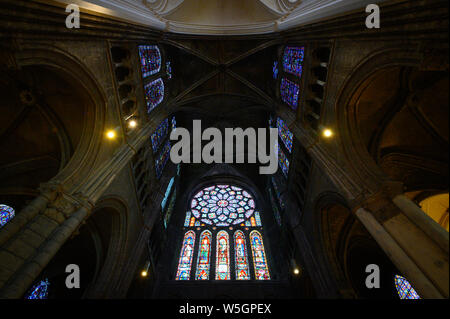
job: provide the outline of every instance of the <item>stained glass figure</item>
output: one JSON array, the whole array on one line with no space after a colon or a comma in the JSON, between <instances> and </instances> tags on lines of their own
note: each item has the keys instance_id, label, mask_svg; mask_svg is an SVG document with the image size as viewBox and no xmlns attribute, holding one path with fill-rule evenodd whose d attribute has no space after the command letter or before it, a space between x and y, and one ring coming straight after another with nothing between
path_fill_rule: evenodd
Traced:
<instances>
[{"instance_id":1,"label":"stained glass figure","mask_svg":"<svg viewBox=\"0 0 450 319\"><path fill-rule=\"evenodd\" d=\"M278 61L274 61L273 68L273 78L276 80L278 76L279 71L278 68Z\"/></svg>"},{"instance_id":2,"label":"stained glass figure","mask_svg":"<svg viewBox=\"0 0 450 319\"><path fill-rule=\"evenodd\" d=\"M221 226L238 225L244 223L253 216L255 209L255 202L252 196L245 190L239 187L228 185L214 185L205 188L196 194L191 201L191 211L193 215L203 223L208 225Z\"/></svg>"},{"instance_id":3,"label":"stained glass figure","mask_svg":"<svg viewBox=\"0 0 450 319\"><path fill-rule=\"evenodd\" d=\"M15 215L15 211L12 207L2 204L0 204L0 228L2 227L12 219Z\"/></svg>"},{"instance_id":4,"label":"stained glass figure","mask_svg":"<svg viewBox=\"0 0 450 319\"><path fill-rule=\"evenodd\" d=\"M248 261L248 256L246 246L245 236L243 232L239 230L235 232L234 237L235 261L236 280L250 280L250 273Z\"/></svg>"},{"instance_id":5,"label":"stained glass figure","mask_svg":"<svg viewBox=\"0 0 450 319\"><path fill-rule=\"evenodd\" d=\"M215 280L230 280L230 262L229 255L230 257L229 246L229 237L227 232L222 230L218 232L217 236L216 259L216 275Z\"/></svg>"},{"instance_id":6,"label":"stained glass figure","mask_svg":"<svg viewBox=\"0 0 450 319\"><path fill-rule=\"evenodd\" d=\"M47 278L43 280L42 280L36 284L31 288L29 293L26 295L26 299L46 299L48 298L49 288L50 284Z\"/></svg>"},{"instance_id":7,"label":"stained glass figure","mask_svg":"<svg viewBox=\"0 0 450 319\"><path fill-rule=\"evenodd\" d=\"M283 173L286 178L288 177L289 167L289 161L282 150L280 146L278 144L278 155L279 165L281 168Z\"/></svg>"},{"instance_id":8,"label":"stained glass figure","mask_svg":"<svg viewBox=\"0 0 450 319\"><path fill-rule=\"evenodd\" d=\"M267 263L266 254L264 248L263 240L261 234L255 230L250 233L250 239L252 251L255 274L256 280L270 280L270 276Z\"/></svg>"},{"instance_id":9,"label":"stained glass figure","mask_svg":"<svg viewBox=\"0 0 450 319\"><path fill-rule=\"evenodd\" d=\"M177 272L175 280L189 280L194 250L195 238L195 233L192 231L188 231L185 235L183 240L183 244L181 249Z\"/></svg>"},{"instance_id":10,"label":"stained glass figure","mask_svg":"<svg viewBox=\"0 0 450 319\"><path fill-rule=\"evenodd\" d=\"M147 108L147 112L149 113L158 105L163 101L164 95L164 84L163 79L159 78L149 83L144 85L144 91L146 100Z\"/></svg>"},{"instance_id":11,"label":"stained glass figure","mask_svg":"<svg viewBox=\"0 0 450 319\"><path fill-rule=\"evenodd\" d=\"M304 47L286 47L284 51L283 58L283 68L285 72L301 77L302 73L302 66L304 58Z\"/></svg>"},{"instance_id":12,"label":"stained glass figure","mask_svg":"<svg viewBox=\"0 0 450 319\"><path fill-rule=\"evenodd\" d=\"M158 46L154 45L142 45L138 47L140 58L142 74L142 77L145 78L159 72L161 68L161 54Z\"/></svg>"},{"instance_id":13,"label":"stained glass figure","mask_svg":"<svg viewBox=\"0 0 450 319\"><path fill-rule=\"evenodd\" d=\"M300 91L299 85L285 78L282 78L280 86L280 93L282 101L290 105L293 110L296 110L298 106L299 91Z\"/></svg>"},{"instance_id":14,"label":"stained glass figure","mask_svg":"<svg viewBox=\"0 0 450 319\"><path fill-rule=\"evenodd\" d=\"M171 62L169 61L170 62L166 62L166 70L167 78L170 79L172 78L172 73Z\"/></svg>"},{"instance_id":15,"label":"stained glass figure","mask_svg":"<svg viewBox=\"0 0 450 319\"><path fill-rule=\"evenodd\" d=\"M289 152L290 153L292 152L293 138L293 134L282 119L278 117L277 120L277 124L278 132L279 136Z\"/></svg>"},{"instance_id":16,"label":"stained glass figure","mask_svg":"<svg viewBox=\"0 0 450 319\"><path fill-rule=\"evenodd\" d=\"M167 135L168 133L168 120L167 118L161 122L151 136L152 147L153 153L156 153L161 143Z\"/></svg>"},{"instance_id":17,"label":"stained glass figure","mask_svg":"<svg viewBox=\"0 0 450 319\"><path fill-rule=\"evenodd\" d=\"M200 236L199 250L197 263L196 276L196 280L209 280L210 266L211 244L212 235L211 232L206 230Z\"/></svg>"},{"instance_id":18,"label":"stained glass figure","mask_svg":"<svg viewBox=\"0 0 450 319\"><path fill-rule=\"evenodd\" d=\"M167 141L162 149L159 154L155 161L155 167L157 179L159 179L161 176L170 154L171 145L170 144L170 140L167 140Z\"/></svg>"},{"instance_id":19,"label":"stained glass figure","mask_svg":"<svg viewBox=\"0 0 450 319\"><path fill-rule=\"evenodd\" d=\"M421 298L408 281L403 277L399 275L395 275L394 280L397 291L400 298L401 299L421 299Z\"/></svg>"}]
</instances>

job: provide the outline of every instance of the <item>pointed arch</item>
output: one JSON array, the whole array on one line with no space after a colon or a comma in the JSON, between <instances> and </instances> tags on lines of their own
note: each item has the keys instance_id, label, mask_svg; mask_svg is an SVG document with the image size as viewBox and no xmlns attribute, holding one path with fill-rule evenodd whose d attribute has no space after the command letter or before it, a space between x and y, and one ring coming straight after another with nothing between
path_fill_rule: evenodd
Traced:
<instances>
[{"instance_id":1,"label":"pointed arch","mask_svg":"<svg viewBox=\"0 0 450 319\"><path fill-rule=\"evenodd\" d=\"M217 236L216 257L216 275L215 280L230 280L230 262L229 258L230 254L229 247L229 236L227 232L222 230L218 232Z\"/></svg>"},{"instance_id":2,"label":"pointed arch","mask_svg":"<svg viewBox=\"0 0 450 319\"><path fill-rule=\"evenodd\" d=\"M263 240L261 234L255 230L250 233L250 239L252 251L253 259L255 274L255 280L270 280L270 276L268 268L266 255L264 247Z\"/></svg>"},{"instance_id":3,"label":"pointed arch","mask_svg":"<svg viewBox=\"0 0 450 319\"><path fill-rule=\"evenodd\" d=\"M197 262L196 275L195 280L208 280L210 272L210 267L211 245L212 235L210 231L206 230L201 233L200 238Z\"/></svg>"},{"instance_id":4,"label":"pointed arch","mask_svg":"<svg viewBox=\"0 0 450 319\"><path fill-rule=\"evenodd\" d=\"M195 233L192 231L187 231L184 237L179 259L178 268L175 280L190 280L190 273L191 269L194 250L195 238Z\"/></svg>"},{"instance_id":5,"label":"pointed arch","mask_svg":"<svg viewBox=\"0 0 450 319\"><path fill-rule=\"evenodd\" d=\"M234 237L235 259L236 280L250 280L250 271L248 261L248 256L247 252L245 234L239 230L235 232Z\"/></svg>"}]
</instances>

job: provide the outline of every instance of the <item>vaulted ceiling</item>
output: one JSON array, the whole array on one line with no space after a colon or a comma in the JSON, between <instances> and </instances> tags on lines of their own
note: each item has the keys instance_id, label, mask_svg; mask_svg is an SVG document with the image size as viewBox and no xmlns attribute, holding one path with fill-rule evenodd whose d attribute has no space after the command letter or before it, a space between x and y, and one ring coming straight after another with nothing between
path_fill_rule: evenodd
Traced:
<instances>
[{"instance_id":1,"label":"vaulted ceiling","mask_svg":"<svg viewBox=\"0 0 450 319\"><path fill-rule=\"evenodd\" d=\"M111 16L169 32L202 35L200 34L232 35L259 34L275 32L306 24L357 9L363 9L367 4L382 2L382 0L251 0L105 0L56 0L65 4L77 4L83 9L95 13Z\"/></svg>"}]
</instances>

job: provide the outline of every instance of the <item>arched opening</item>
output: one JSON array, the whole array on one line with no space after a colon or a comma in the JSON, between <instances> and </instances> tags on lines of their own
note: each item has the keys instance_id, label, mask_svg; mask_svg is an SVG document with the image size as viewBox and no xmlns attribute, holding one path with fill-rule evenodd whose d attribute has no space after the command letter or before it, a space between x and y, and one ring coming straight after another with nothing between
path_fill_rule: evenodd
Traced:
<instances>
[{"instance_id":1,"label":"arched opening","mask_svg":"<svg viewBox=\"0 0 450 319\"><path fill-rule=\"evenodd\" d=\"M110 278L114 276L115 266L121 254L122 246L124 238L123 229L125 227L123 219L120 212L113 207L104 206L101 204L86 221L60 249L44 269L24 296L26 299L35 286L43 281L48 283L48 293L47 298L52 299L65 299L98 298L107 295L107 289L111 288ZM77 272L66 272L67 265L76 265L79 269L79 288L69 288L66 283L68 276ZM77 282L73 278L72 283Z\"/></svg>"},{"instance_id":2,"label":"arched opening","mask_svg":"<svg viewBox=\"0 0 450 319\"><path fill-rule=\"evenodd\" d=\"M321 239L327 262L333 272L338 289L341 295L346 298L379 299L385 299L398 298L393 277L399 273L397 269L376 242L366 230L362 224L353 216L350 210L344 203L329 198L323 199L323 203L319 203L321 218ZM374 272L370 269L370 265L376 265L379 270L377 277L379 281L379 288L371 288L366 285L366 279Z\"/></svg>"}]
</instances>

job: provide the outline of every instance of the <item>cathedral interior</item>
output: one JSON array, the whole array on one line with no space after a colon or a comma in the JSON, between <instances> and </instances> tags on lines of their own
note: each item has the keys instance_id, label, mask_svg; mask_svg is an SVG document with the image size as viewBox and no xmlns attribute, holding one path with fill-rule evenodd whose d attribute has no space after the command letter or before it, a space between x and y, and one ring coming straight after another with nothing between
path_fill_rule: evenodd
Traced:
<instances>
[{"instance_id":1,"label":"cathedral interior","mask_svg":"<svg viewBox=\"0 0 450 319\"><path fill-rule=\"evenodd\" d=\"M342 0L0 0L0 141L2 152L0 163L0 299L449 299L449 188L448 184L449 100L448 0ZM277 171L272 174L260 174L261 163L248 161L254 149L249 143L230 161L225 161L225 145L218 161L195 161L202 151L194 146L187 151L189 160L176 163L171 160L176 132L189 132L193 146L199 140L193 123L200 119L202 128L215 128L224 135L228 129L274 129L277 133ZM379 8L379 27L367 27L368 4Z\"/></svg>"}]
</instances>

